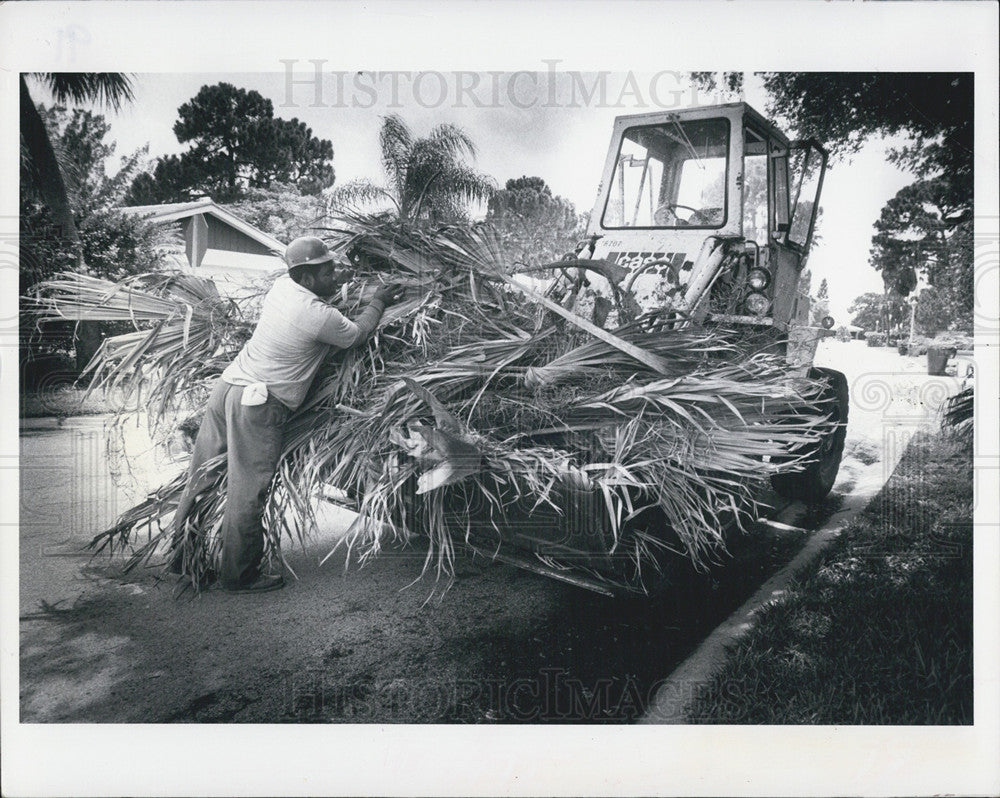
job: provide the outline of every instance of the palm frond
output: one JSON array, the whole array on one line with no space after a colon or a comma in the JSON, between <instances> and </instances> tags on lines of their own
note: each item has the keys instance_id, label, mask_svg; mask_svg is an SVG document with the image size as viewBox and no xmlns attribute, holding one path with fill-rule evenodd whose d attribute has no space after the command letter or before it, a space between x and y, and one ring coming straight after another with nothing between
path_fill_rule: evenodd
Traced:
<instances>
[{"instance_id":1,"label":"palm frond","mask_svg":"<svg viewBox=\"0 0 1000 798\"><path fill-rule=\"evenodd\" d=\"M37 285L33 295L25 299L25 309L36 317L39 324L56 320L89 321L131 321L136 331L106 338L84 373L94 374L87 394L100 390L119 394L126 403L145 394L144 405L153 427L191 391L219 374L233 354L233 346L249 337L250 325L241 317L235 302L220 296L213 282L185 273L147 273L116 283L78 273L64 273Z\"/></svg>"},{"instance_id":2,"label":"palm frond","mask_svg":"<svg viewBox=\"0 0 1000 798\"><path fill-rule=\"evenodd\" d=\"M68 73L49 72L31 74L44 84L58 101L79 103L88 102L100 103L118 112L124 103L133 100L134 94L132 76L120 73Z\"/></svg>"},{"instance_id":3,"label":"palm frond","mask_svg":"<svg viewBox=\"0 0 1000 798\"><path fill-rule=\"evenodd\" d=\"M328 206L332 213L341 212L373 205L387 201L398 208L398 204L392 194L366 180L355 180L334 187L327 195Z\"/></svg>"},{"instance_id":4,"label":"palm frond","mask_svg":"<svg viewBox=\"0 0 1000 798\"><path fill-rule=\"evenodd\" d=\"M400 116L393 114L384 118L380 133L380 149L382 165L398 197L402 195L402 188L413 143L412 133Z\"/></svg>"},{"instance_id":5,"label":"palm frond","mask_svg":"<svg viewBox=\"0 0 1000 798\"><path fill-rule=\"evenodd\" d=\"M425 207L432 212L436 209L442 209L447 212L442 215L446 218L455 216L463 207L470 203L485 202L496 192L495 182L490 178L479 174L463 164L442 164L436 171L414 176L414 187L423 179L423 186L411 212L412 218L419 218Z\"/></svg>"},{"instance_id":6,"label":"palm frond","mask_svg":"<svg viewBox=\"0 0 1000 798\"><path fill-rule=\"evenodd\" d=\"M435 127L426 139L435 150L444 154L454 161L467 156L474 159L477 155L477 150L472 138L460 128L454 125L445 123Z\"/></svg>"},{"instance_id":7,"label":"palm frond","mask_svg":"<svg viewBox=\"0 0 1000 798\"><path fill-rule=\"evenodd\" d=\"M959 435L971 437L974 427L974 420L975 402L974 387L970 386L947 399L942 408L941 423L942 427Z\"/></svg>"}]
</instances>

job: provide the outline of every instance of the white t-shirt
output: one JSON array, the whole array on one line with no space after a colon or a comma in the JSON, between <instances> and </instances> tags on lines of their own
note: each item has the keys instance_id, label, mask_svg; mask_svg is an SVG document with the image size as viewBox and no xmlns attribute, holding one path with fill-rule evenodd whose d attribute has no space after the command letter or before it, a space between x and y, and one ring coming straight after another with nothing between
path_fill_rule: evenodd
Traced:
<instances>
[{"instance_id":1,"label":"white t-shirt","mask_svg":"<svg viewBox=\"0 0 1000 798\"><path fill-rule=\"evenodd\" d=\"M301 404L318 369L330 347L349 348L367 336L375 328L384 306L375 299L354 323L309 290L297 284L287 275L282 275L276 281L264 300L260 318L252 336L235 359L223 372L222 379L232 385L247 385L260 382L265 383L269 392L293 411Z\"/></svg>"}]
</instances>

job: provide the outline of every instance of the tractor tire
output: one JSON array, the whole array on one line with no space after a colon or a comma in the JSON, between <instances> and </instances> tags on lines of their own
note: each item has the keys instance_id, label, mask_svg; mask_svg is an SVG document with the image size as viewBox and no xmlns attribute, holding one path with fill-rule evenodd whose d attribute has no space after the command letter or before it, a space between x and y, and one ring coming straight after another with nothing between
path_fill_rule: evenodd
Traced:
<instances>
[{"instance_id":1,"label":"tractor tire","mask_svg":"<svg viewBox=\"0 0 1000 798\"><path fill-rule=\"evenodd\" d=\"M808 503L820 502L829 494L836 480L845 444L849 405L847 378L840 372L825 368L814 367L809 370L808 376L815 379L825 379L829 385L824 395L830 399L838 426L820 442L812 453L815 459L802 471L774 475L770 478L773 489L783 497Z\"/></svg>"}]
</instances>

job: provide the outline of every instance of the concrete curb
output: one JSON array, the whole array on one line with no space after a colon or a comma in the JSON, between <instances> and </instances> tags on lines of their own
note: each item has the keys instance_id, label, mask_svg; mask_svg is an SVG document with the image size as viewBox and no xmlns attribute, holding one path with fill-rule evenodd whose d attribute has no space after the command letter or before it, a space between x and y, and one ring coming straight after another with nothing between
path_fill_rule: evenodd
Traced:
<instances>
[{"instance_id":1,"label":"concrete curb","mask_svg":"<svg viewBox=\"0 0 1000 798\"><path fill-rule=\"evenodd\" d=\"M867 469L852 491L846 495L842 508L832 515L823 526L815 530L795 557L765 583L737 610L715 629L699 646L659 687L647 712L638 722L642 724L688 724L688 714L699 692L710 683L728 661L729 651L754 625L758 612L783 594L797 574L813 562L839 535L855 516L864 509L885 483L887 479L879 463L876 470L882 474L880 480L875 468ZM804 505L794 502L780 514L780 520L790 522Z\"/></svg>"}]
</instances>

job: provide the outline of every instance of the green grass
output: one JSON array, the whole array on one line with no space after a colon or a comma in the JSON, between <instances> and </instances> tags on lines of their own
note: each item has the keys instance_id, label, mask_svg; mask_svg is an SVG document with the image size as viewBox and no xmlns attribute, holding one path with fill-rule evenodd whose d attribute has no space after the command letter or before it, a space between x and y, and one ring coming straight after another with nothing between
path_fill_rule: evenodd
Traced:
<instances>
[{"instance_id":1,"label":"green grass","mask_svg":"<svg viewBox=\"0 0 1000 798\"><path fill-rule=\"evenodd\" d=\"M971 447L968 439L929 434L915 439L885 487L813 566L803 573L783 597L763 610L754 629L734 648L725 669L694 703L689 720L698 723L785 724L967 724L973 723L972 612L972 529L973 483Z\"/></svg>"}]
</instances>

